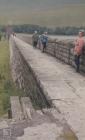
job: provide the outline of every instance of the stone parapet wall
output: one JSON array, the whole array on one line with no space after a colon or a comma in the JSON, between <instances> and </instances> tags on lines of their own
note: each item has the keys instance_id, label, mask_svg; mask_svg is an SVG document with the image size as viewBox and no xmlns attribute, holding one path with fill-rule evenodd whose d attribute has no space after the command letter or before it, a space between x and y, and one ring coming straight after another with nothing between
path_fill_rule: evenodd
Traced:
<instances>
[{"instance_id":1,"label":"stone parapet wall","mask_svg":"<svg viewBox=\"0 0 85 140\"><path fill-rule=\"evenodd\" d=\"M10 58L11 68L13 80L15 82L16 86L22 90L23 94L23 96L29 96L32 102L34 107L37 108L50 107L50 103L49 103L44 95L43 91L39 88L40 86L39 87L35 78L35 76L32 70L29 65L28 65L26 61L19 50L17 45L16 44L13 40L14 39L10 39Z\"/></svg>"}]
</instances>

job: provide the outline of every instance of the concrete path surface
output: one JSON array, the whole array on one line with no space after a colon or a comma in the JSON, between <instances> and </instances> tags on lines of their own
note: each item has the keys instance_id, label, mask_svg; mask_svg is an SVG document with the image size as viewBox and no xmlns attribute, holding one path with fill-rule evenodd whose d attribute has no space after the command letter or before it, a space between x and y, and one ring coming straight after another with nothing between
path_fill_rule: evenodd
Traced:
<instances>
[{"instance_id":1,"label":"concrete path surface","mask_svg":"<svg viewBox=\"0 0 85 140\"><path fill-rule=\"evenodd\" d=\"M18 38L14 38L17 45L19 49L23 55L25 59L30 66L33 70L34 71L38 81L43 89L43 90L45 94L48 99L52 100L52 103L56 106L67 121L70 126L77 136L79 140L85 140L85 77L77 73L76 73L74 69L67 65L62 63L54 58L48 55L41 52L37 49L33 49L33 48L31 45L27 44L19 39Z\"/></svg>"}]
</instances>

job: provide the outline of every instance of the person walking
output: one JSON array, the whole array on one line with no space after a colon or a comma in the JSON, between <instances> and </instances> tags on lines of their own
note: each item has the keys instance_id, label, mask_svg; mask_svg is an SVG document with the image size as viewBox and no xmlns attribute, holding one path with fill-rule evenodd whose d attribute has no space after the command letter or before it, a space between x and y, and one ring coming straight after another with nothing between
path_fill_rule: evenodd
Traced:
<instances>
[{"instance_id":1,"label":"person walking","mask_svg":"<svg viewBox=\"0 0 85 140\"><path fill-rule=\"evenodd\" d=\"M47 46L48 40L47 32L44 32L44 33L41 38L42 45L43 47L43 51L41 52L45 52Z\"/></svg>"},{"instance_id":2,"label":"person walking","mask_svg":"<svg viewBox=\"0 0 85 140\"><path fill-rule=\"evenodd\" d=\"M80 70L80 58L83 52L83 48L85 44L84 37L83 39L84 34L84 30L80 30L79 33L77 40L75 41L75 45L74 52L75 58L76 72L79 72Z\"/></svg>"},{"instance_id":3,"label":"person walking","mask_svg":"<svg viewBox=\"0 0 85 140\"><path fill-rule=\"evenodd\" d=\"M33 47L36 48L38 43L39 37L38 33L36 32L38 31L35 31L32 37Z\"/></svg>"},{"instance_id":4,"label":"person walking","mask_svg":"<svg viewBox=\"0 0 85 140\"><path fill-rule=\"evenodd\" d=\"M41 49L42 43L42 35L39 35L39 38L38 43L39 49Z\"/></svg>"}]
</instances>

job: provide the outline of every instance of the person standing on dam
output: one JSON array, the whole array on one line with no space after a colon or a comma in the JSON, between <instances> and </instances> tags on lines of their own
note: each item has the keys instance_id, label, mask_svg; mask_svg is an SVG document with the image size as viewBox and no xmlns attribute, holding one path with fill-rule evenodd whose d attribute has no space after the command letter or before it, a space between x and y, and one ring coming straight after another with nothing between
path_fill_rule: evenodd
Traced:
<instances>
[{"instance_id":1,"label":"person standing on dam","mask_svg":"<svg viewBox=\"0 0 85 140\"><path fill-rule=\"evenodd\" d=\"M38 43L39 37L38 33L36 32L38 31L35 31L32 37L33 47L36 48Z\"/></svg>"},{"instance_id":2,"label":"person standing on dam","mask_svg":"<svg viewBox=\"0 0 85 140\"><path fill-rule=\"evenodd\" d=\"M80 30L79 33L77 40L75 42L75 46L74 50L75 60L76 68L76 72L79 72L80 68L80 58L83 52L84 44L85 46L85 41L83 37L84 35L84 30Z\"/></svg>"},{"instance_id":3,"label":"person standing on dam","mask_svg":"<svg viewBox=\"0 0 85 140\"><path fill-rule=\"evenodd\" d=\"M39 37L38 44L40 50L42 46L42 35L39 35Z\"/></svg>"},{"instance_id":4,"label":"person standing on dam","mask_svg":"<svg viewBox=\"0 0 85 140\"><path fill-rule=\"evenodd\" d=\"M48 39L47 32L44 32L44 33L41 38L42 45L43 47L43 51L41 52L45 52L45 51L47 47Z\"/></svg>"}]
</instances>

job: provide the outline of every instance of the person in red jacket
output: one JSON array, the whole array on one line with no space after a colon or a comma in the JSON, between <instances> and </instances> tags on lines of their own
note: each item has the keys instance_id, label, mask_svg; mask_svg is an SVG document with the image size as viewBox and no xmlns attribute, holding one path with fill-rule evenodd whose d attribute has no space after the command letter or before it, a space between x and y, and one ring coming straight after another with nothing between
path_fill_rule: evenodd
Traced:
<instances>
[{"instance_id":1,"label":"person in red jacket","mask_svg":"<svg viewBox=\"0 0 85 140\"><path fill-rule=\"evenodd\" d=\"M75 42L75 46L74 51L75 57L76 71L79 72L80 66L80 57L82 54L83 48L85 44L84 37L83 39L84 33L84 31L82 29L80 32L79 30L79 35L76 41Z\"/></svg>"}]
</instances>

